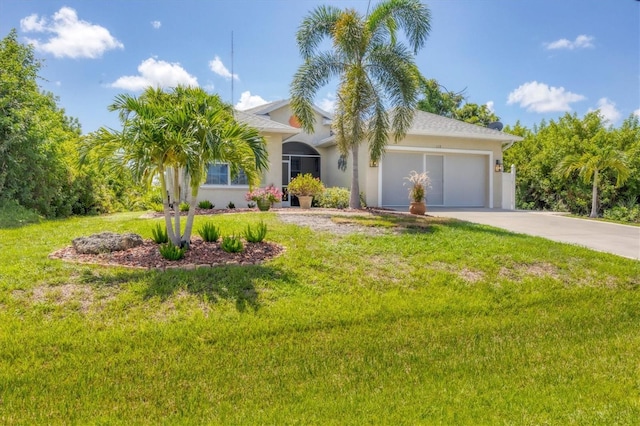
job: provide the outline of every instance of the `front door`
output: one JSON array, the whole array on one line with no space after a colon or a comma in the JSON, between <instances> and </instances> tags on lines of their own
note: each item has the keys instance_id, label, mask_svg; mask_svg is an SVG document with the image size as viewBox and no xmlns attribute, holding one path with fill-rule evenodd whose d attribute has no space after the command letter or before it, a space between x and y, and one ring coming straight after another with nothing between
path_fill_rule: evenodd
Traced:
<instances>
[{"instance_id":1,"label":"front door","mask_svg":"<svg viewBox=\"0 0 640 426\"><path fill-rule=\"evenodd\" d=\"M283 194L282 203L282 207L291 207L290 198L287 189L287 187L290 181L291 174L290 167L291 169L291 164L289 160L282 160L282 185L281 189Z\"/></svg>"}]
</instances>

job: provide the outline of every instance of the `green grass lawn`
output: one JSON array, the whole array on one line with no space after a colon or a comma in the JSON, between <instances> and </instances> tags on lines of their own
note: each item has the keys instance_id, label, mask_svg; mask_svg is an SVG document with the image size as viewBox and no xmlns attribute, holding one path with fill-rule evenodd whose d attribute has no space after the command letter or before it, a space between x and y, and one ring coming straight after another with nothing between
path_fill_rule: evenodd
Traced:
<instances>
[{"instance_id":1,"label":"green grass lawn","mask_svg":"<svg viewBox=\"0 0 640 426\"><path fill-rule=\"evenodd\" d=\"M263 218L270 228L266 239L286 246L285 254L262 265L161 272L72 264L46 258L76 237L100 231L137 232L149 239L156 220L140 219L138 213L101 216L0 227L0 424L580 424L638 424L640 407L640 262L465 222L407 220L392 217L337 219L401 231L378 236L356 235L339 236L281 223L273 212L217 215L212 219L226 233L238 232Z\"/></svg>"}]
</instances>

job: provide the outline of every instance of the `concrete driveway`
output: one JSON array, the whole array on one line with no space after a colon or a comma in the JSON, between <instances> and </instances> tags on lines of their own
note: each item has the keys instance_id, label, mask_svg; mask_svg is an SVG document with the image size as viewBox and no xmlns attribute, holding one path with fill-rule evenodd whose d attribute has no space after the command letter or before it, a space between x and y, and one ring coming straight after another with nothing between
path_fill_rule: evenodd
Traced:
<instances>
[{"instance_id":1,"label":"concrete driveway","mask_svg":"<svg viewBox=\"0 0 640 426\"><path fill-rule=\"evenodd\" d=\"M514 211L496 209L450 208L443 208L429 207L427 213L428 215L454 218L475 223L484 224L505 229L509 231L547 238L555 241L580 245L592 249L634 259L640 259L640 227L567 217L560 214L548 212Z\"/></svg>"}]
</instances>

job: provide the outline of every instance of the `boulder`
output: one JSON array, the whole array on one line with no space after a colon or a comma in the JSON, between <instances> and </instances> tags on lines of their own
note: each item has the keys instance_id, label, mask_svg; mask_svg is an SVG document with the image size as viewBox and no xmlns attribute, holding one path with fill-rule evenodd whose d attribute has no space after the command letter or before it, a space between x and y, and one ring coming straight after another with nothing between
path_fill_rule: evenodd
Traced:
<instances>
[{"instance_id":1,"label":"boulder","mask_svg":"<svg viewBox=\"0 0 640 426\"><path fill-rule=\"evenodd\" d=\"M77 253L84 254L96 254L124 250L142 245L144 241L140 235L131 233L124 234L120 234L109 232L103 232L86 237L80 237L73 240L72 244Z\"/></svg>"}]
</instances>

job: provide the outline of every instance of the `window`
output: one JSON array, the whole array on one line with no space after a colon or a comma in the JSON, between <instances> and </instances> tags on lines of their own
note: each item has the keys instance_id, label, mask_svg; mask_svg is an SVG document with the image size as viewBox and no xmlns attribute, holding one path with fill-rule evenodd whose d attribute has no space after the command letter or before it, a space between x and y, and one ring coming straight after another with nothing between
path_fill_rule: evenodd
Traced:
<instances>
[{"instance_id":1,"label":"window","mask_svg":"<svg viewBox=\"0 0 640 426\"><path fill-rule=\"evenodd\" d=\"M210 185L227 185L248 186L248 180L245 173L241 168L238 172L237 176L233 179L231 179L229 165L225 163L216 163L208 165L207 176L205 184Z\"/></svg>"}]
</instances>

